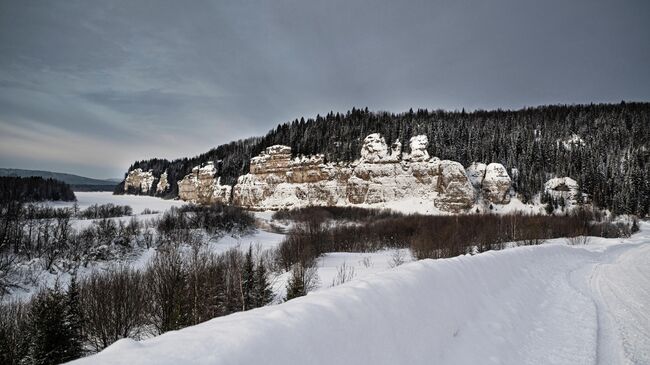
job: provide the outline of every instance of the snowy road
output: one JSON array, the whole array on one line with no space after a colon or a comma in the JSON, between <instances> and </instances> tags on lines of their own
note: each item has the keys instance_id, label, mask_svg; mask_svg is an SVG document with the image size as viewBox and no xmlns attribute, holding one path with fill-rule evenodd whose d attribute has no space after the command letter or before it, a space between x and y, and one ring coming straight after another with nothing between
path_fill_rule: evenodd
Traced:
<instances>
[{"instance_id":1,"label":"snowy road","mask_svg":"<svg viewBox=\"0 0 650 365\"><path fill-rule=\"evenodd\" d=\"M650 244L648 239L646 243L623 251L612 263L596 265L590 282L598 310L600 328L598 346L598 364L650 364Z\"/></svg>"},{"instance_id":2,"label":"snowy road","mask_svg":"<svg viewBox=\"0 0 650 365\"><path fill-rule=\"evenodd\" d=\"M98 355L78 361L89 364L250 364L254 363L275 364L301 363L306 364L573 364L650 364L650 223L641 223L642 231L627 239L593 239L588 246L567 246L561 239L536 247L522 247L450 259L418 261L282 304L215 319L202 324L140 342L121 340Z\"/></svg>"}]
</instances>

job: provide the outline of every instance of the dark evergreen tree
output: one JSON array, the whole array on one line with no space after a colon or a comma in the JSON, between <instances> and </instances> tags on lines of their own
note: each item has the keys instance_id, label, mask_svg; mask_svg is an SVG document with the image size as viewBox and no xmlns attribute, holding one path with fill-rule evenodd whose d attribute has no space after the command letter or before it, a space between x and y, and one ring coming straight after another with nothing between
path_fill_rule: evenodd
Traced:
<instances>
[{"instance_id":1,"label":"dark evergreen tree","mask_svg":"<svg viewBox=\"0 0 650 365\"><path fill-rule=\"evenodd\" d=\"M288 282L286 288L287 293L285 299L287 301L299 297L307 295L307 289L305 283L305 271L301 264L296 264L293 268Z\"/></svg>"},{"instance_id":2,"label":"dark evergreen tree","mask_svg":"<svg viewBox=\"0 0 650 365\"><path fill-rule=\"evenodd\" d=\"M261 258L255 271L255 306L260 307L265 306L273 301L273 292L272 287L268 279L268 276L266 266Z\"/></svg>"},{"instance_id":3,"label":"dark evergreen tree","mask_svg":"<svg viewBox=\"0 0 650 365\"><path fill-rule=\"evenodd\" d=\"M39 293L32 304L31 315L31 340L29 356L30 363L37 365L41 365L58 364L73 360L79 356L78 345L75 341L77 338L73 332L68 322L68 299L65 293L56 285L54 289L46 289Z\"/></svg>"},{"instance_id":4,"label":"dark evergreen tree","mask_svg":"<svg viewBox=\"0 0 650 365\"><path fill-rule=\"evenodd\" d=\"M79 288L76 279L76 275L73 275L67 291L66 325L68 326L70 337L69 357L76 358L82 357L84 352L83 327L83 314L81 308Z\"/></svg>"},{"instance_id":5,"label":"dark evergreen tree","mask_svg":"<svg viewBox=\"0 0 650 365\"><path fill-rule=\"evenodd\" d=\"M249 249L245 255L244 260L242 271L241 286L242 310L246 310L251 309L255 307L255 271L252 250L252 246L249 246Z\"/></svg>"}]
</instances>

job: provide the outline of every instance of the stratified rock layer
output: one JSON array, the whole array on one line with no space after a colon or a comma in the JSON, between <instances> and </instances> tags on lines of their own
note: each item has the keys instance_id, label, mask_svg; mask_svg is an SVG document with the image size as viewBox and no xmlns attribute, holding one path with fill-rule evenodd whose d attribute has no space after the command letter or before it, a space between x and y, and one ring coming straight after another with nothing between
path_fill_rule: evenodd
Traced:
<instances>
[{"instance_id":1,"label":"stratified rock layer","mask_svg":"<svg viewBox=\"0 0 650 365\"><path fill-rule=\"evenodd\" d=\"M217 203L226 204L230 203L231 186L227 185L221 185L219 177L215 178L216 170L213 163L209 162L204 167L194 167L191 173L185 176L182 180L178 181L179 193L179 198L183 200L195 203L204 204Z\"/></svg>"},{"instance_id":2,"label":"stratified rock layer","mask_svg":"<svg viewBox=\"0 0 650 365\"><path fill-rule=\"evenodd\" d=\"M476 195L461 164L453 161L442 161L436 158L430 159L426 150L428 142L425 136L417 136L411 139L411 153L401 158L401 146L397 143L392 146L390 155L384 138L374 133L365 138L361 153L361 159L353 163L325 163L322 155L291 159L291 149L285 146L270 146L265 152L251 160L250 173L239 177L233 191L233 204L251 209L275 209L301 207L312 205L328 206L335 205L373 204L415 198L432 201L439 209L452 212L458 212L471 207Z\"/></svg>"},{"instance_id":3,"label":"stratified rock layer","mask_svg":"<svg viewBox=\"0 0 650 365\"><path fill-rule=\"evenodd\" d=\"M455 212L465 211L475 203L477 191L481 191L488 202L503 204L509 201L510 178L501 164L476 164L469 167L470 178L459 162L430 158L427 151L428 141L426 135L411 137L409 153L404 153L398 140L389 149L383 137L378 134L370 134L364 139L360 159L351 163L326 163L323 155L303 156L292 158L291 148L283 145L270 146L259 155L251 159L249 173L239 177L234 187L220 184L213 163L194 168L191 173L178 182L180 199L197 203L227 203L253 210L271 210L311 206L369 205L411 200L428 201L442 211ZM167 180L161 177L158 189Z\"/></svg>"}]
</instances>

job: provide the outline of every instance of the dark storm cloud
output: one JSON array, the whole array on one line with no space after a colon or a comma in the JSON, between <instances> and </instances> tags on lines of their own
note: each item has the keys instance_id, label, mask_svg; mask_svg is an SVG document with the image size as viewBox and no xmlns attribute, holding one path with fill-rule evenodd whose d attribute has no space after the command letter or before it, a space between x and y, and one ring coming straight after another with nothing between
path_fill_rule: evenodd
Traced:
<instances>
[{"instance_id":1,"label":"dark storm cloud","mask_svg":"<svg viewBox=\"0 0 650 365\"><path fill-rule=\"evenodd\" d=\"M262 134L281 121L364 105L375 110L403 111L411 107L457 109L464 108L517 108L528 105L650 99L650 24L650 5L645 1L542 1L500 0L494 1L259 1L218 2L214 1L128 1L0 2L0 165L30 168L57 169L103 177L119 175L132 160L157 156L171 158L199 153L228 140Z\"/></svg>"}]
</instances>

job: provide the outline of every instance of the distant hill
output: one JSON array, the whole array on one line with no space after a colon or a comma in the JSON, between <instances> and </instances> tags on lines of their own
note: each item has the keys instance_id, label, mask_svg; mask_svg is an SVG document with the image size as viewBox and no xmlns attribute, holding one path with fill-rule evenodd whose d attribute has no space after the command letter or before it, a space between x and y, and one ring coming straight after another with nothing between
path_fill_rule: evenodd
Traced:
<instances>
[{"instance_id":1,"label":"distant hill","mask_svg":"<svg viewBox=\"0 0 650 365\"><path fill-rule=\"evenodd\" d=\"M50 178L65 182L71 186L75 191L112 191L118 182L106 179L95 179L72 174L38 170L31 170L7 168L0 168L0 176L30 177L35 176L45 178L45 179Z\"/></svg>"}]
</instances>

